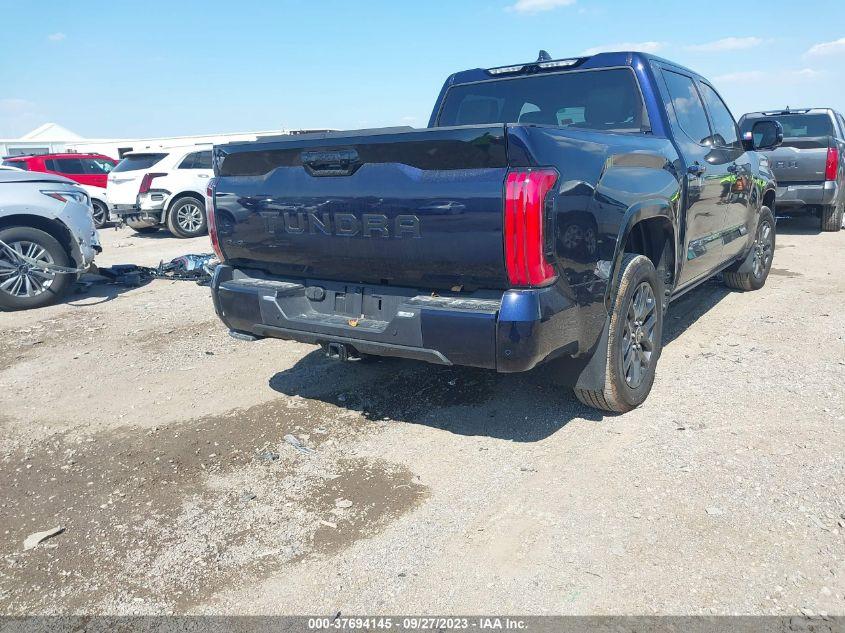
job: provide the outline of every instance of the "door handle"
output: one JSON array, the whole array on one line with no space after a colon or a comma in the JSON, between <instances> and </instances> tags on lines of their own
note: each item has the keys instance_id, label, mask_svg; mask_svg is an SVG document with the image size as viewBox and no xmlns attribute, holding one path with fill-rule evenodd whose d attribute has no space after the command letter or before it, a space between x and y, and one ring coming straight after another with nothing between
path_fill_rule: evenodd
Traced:
<instances>
[{"instance_id":1,"label":"door handle","mask_svg":"<svg viewBox=\"0 0 845 633\"><path fill-rule=\"evenodd\" d=\"M688 167L688 174L698 177L704 174L706 167L697 162Z\"/></svg>"}]
</instances>

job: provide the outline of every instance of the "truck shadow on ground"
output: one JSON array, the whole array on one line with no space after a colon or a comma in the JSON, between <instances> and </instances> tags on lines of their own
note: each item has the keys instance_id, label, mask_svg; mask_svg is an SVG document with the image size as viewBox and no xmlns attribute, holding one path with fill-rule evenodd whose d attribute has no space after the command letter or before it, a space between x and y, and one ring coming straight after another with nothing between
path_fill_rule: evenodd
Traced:
<instances>
[{"instance_id":1,"label":"truck shadow on ground","mask_svg":"<svg viewBox=\"0 0 845 633\"><path fill-rule=\"evenodd\" d=\"M786 217L778 217L776 223L776 233L787 235L816 235L822 232L819 218L807 215L806 216Z\"/></svg>"},{"instance_id":2,"label":"truck shadow on ground","mask_svg":"<svg viewBox=\"0 0 845 633\"><path fill-rule=\"evenodd\" d=\"M535 442L552 435L574 419L601 421L606 414L580 404L570 389L558 385L550 365L542 365L524 374L498 374L489 370L464 367L453 367L389 358L341 363L325 358L321 350L314 350L290 369L274 374L268 385L277 392L332 404L340 408L357 412L372 421L392 421L422 424L460 435L489 437L518 442ZM710 309L731 292L716 281L705 284L671 305L664 327L664 346L669 345Z\"/></svg>"}]
</instances>

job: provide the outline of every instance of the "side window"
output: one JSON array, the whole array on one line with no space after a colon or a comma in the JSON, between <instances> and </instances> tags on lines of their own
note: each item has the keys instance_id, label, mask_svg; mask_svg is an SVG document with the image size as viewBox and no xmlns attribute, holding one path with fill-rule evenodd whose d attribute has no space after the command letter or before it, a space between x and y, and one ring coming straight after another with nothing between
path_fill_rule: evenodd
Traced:
<instances>
[{"instance_id":1,"label":"side window","mask_svg":"<svg viewBox=\"0 0 845 633\"><path fill-rule=\"evenodd\" d=\"M67 159L63 158L64 159L54 159L53 162L56 166L55 171L65 174L72 174L77 175L86 173L85 172L82 161L77 158L71 158Z\"/></svg>"},{"instance_id":2,"label":"side window","mask_svg":"<svg viewBox=\"0 0 845 633\"><path fill-rule=\"evenodd\" d=\"M178 167L178 169L194 169L195 167L196 158L198 153L194 152L187 155L181 162Z\"/></svg>"},{"instance_id":3,"label":"side window","mask_svg":"<svg viewBox=\"0 0 845 633\"><path fill-rule=\"evenodd\" d=\"M738 145L738 138L736 124L729 110L720 97L711 86L705 83L701 83L702 93L706 105L712 119L714 130L715 142L721 146L734 147Z\"/></svg>"},{"instance_id":4,"label":"side window","mask_svg":"<svg viewBox=\"0 0 845 633\"><path fill-rule=\"evenodd\" d=\"M101 160L88 158L89 159L82 159L82 163L86 174L93 175L105 175L109 173L111 166L111 164Z\"/></svg>"},{"instance_id":5,"label":"side window","mask_svg":"<svg viewBox=\"0 0 845 633\"><path fill-rule=\"evenodd\" d=\"M690 77L666 70L662 70L678 125L692 140L701 145L712 145L709 123L701 99L693 81Z\"/></svg>"},{"instance_id":6,"label":"side window","mask_svg":"<svg viewBox=\"0 0 845 633\"><path fill-rule=\"evenodd\" d=\"M212 169L212 151L206 151L198 152L196 156L195 167L197 169Z\"/></svg>"}]
</instances>

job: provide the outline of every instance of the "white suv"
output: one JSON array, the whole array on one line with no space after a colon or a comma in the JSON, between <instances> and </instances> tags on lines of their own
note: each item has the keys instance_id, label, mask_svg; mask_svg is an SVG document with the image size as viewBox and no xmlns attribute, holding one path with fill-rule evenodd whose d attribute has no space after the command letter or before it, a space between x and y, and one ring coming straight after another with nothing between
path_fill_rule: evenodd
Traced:
<instances>
[{"instance_id":1,"label":"white suv","mask_svg":"<svg viewBox=\"0 0 845 633\"><path fill-rule=\"evenodd\" d=\"M207 223L205 209L205 195L208 182L213 175L211 146L173 147L127 153L118 165L109 173L107 191L108 202L113 217L124 220L128 226L140 233L157 231L161 226L166 226L174 236L182 238L196 237L207 233Z\"/></svg>"}]
</instances>

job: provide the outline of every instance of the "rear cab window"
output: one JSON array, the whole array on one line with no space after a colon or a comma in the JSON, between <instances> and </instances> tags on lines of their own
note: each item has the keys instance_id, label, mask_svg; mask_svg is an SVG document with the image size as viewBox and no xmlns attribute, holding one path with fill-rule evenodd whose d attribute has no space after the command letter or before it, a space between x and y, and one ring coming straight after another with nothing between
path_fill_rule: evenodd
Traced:
<instances>
[{"instance_id":1,"label":"rear cab window","mask_svg":"<svg viewBox=\"0 0 845 633\"><path fill-rule=\"evenodd\" d=\"M453 86L446 92L436 125L440 127L505 123L529 123L570 128L629 133L640 133L647 125L643 101L634 73L628 68L608 69L554 73L496 79Z\"/></svg>"},{"instance_id":2,"label":"rear cab window","mask_svg":"<svg viewBox=\"0 0 845 633\"><path fill-rule=\"evenodd\" d=\"M6 160L2 162L3 167L4 166L14 167L23 170L28 171L29 167L26 161L22 160Z\"/></svg>"},{"instance_id":3,"label":"rear cab window","mask_svg":"<svg viewBox=\"0 0 845 633\"><path fill-rule=\"evenodd\" d=\"M124 157L112 170L113 173L141 170L150 168L159 162L169 154L166 153L146 153L142 154L134 154Z\"/></svg>"}]
</instances>

